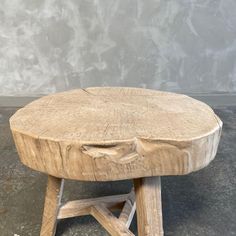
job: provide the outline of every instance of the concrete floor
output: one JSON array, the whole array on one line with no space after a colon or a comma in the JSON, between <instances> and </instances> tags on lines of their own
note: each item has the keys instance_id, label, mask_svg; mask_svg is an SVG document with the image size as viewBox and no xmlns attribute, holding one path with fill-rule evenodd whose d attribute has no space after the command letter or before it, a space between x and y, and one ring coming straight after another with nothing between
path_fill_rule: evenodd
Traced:
<instances>
[{"instance_id":1,"label":"concrete floor","mask_svg":"<svg viewBox=\"0 0 236 236\"><path fill-rule=\"evenodd\" d=\"M236 235L236 107L222 107L215 110L224 123L222 138L216 158L207 168L187 176L167 177L162 177L162 189L164 228L166 236L193 236L197 235L204 236L225 236ZM38 236L40 228L46 182L46 176L23 166L20 162L10 133L8 121L9 117L17 110L13 108L0 108L0 236L12 236L16 235L25 236ZM65 181L64 201L112 194L125 193L129 191L132 185L130 181L124 181L100 183L94 183L75 181ZM97 236L108 235L102 227L91 217L79 217L70 219L59 221L56 235L59 236ZM137 236L135 219L131 228Z\"/></svg>"}]
</instances>

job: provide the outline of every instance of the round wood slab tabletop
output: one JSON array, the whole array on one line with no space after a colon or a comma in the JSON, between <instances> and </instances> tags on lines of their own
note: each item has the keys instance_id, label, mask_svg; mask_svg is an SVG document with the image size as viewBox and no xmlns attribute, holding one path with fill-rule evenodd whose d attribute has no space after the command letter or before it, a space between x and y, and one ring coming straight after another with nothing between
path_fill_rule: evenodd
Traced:
<instances>
[{"instance_id":1,"label":"round wood slab tabletop","mask_svg":"<svg viewBox=\"0 0 236 236\"><path fill-rule=\"evenodd\" d=\"M204 167L215 157L220 137L222 126L222 122L208 105L185 95L138 88L100 87L95 88L80 89L49 95L34 101L16 112L10 119L10 125L21 161L26 165L34 169L57 177L82 180L101 181L137 178L147 176L178 175L186 174Z\"/></svg>"}]
</instances>

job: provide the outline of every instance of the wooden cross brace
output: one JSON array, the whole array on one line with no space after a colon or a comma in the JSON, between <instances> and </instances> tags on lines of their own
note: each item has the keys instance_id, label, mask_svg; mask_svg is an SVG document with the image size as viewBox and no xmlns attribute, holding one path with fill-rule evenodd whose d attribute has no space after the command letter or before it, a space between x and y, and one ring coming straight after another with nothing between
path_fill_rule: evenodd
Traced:
<instances>
[{"instance_id":1,"label":"wooden cross brace","mask_svg":"<svg viewBox=\"0 0 236 236\"><path fill-rule=\"evenodd\" d=\"M109 196L87 199L70 201L64 204L61 204L61 200L64 184L64 180L55 177L49 176L45 200L43 218L40 236L54 236L56 231L56 227L58 219L62 219L79 216L91 215L113 236L135 236L129 229L136 210L135 194L137 200L141 203L137 210L139 235L144 236L158 236L163 235L162 224L162 217L157 210L161 212L161 204L156 204L155 198L160 201L160 192L156 191L149 191L150 186L157 184L159 186L159 179L154 177L134 180L135 192L133 187L131 192L127 194ZM114 216L112 211L121 210L119 217ZM149 194L144 195L143 189ZM157 214L158 217L153 217L153 214Z\"/></svg>"}]
</instances>

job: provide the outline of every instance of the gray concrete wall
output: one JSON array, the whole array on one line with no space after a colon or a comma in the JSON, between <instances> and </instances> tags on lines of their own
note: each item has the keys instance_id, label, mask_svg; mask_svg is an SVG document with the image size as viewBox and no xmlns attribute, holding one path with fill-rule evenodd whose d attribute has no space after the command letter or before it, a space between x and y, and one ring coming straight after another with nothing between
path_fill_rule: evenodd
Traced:
<instances>
[{"instance_id":1,"label":"gray concrete wall","mask_svg":"<svg viewBox=\"0 0 236 236\"><path fill-rule=\"evenodd\" d=\"M0 96L32 96L66 90L79 87L98 86L134 86L189 93L216 93L221 92L232 93L236 92L236 0L231 0L1 0L0 5Z\"/></svg>"}]
</instances>

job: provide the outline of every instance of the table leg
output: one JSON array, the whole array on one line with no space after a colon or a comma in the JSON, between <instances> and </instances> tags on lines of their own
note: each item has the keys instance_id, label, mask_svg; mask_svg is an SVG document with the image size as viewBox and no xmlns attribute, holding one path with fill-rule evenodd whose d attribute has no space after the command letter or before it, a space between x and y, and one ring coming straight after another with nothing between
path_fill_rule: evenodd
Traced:
<instances>
[{"instance_id":1,"label":"table leg","mask_svg":"<svg viewBox=\"0 0 236 236\"><path fill-rule=\"evenodd\" d=\"M54 236L55 234L57 221L57 217L61 201L61 199L63 191L64 180L62 179L51 176L48 176L47 188L46 193L44 207L43 217L41 229L40 236Z\"/></svg>"},{"instance_id":2,"label":"table leg","mask_svg":"<svg viewBox=\"0 0 236 236\"><path fill-rule=\"evenodd\" d=\"M163 236L162 214L161 197L161 182L160 177L144 177L146 178L134 179L135 192L136 198L137 212L137 216L138 230L139 236Z\"/></svg>"}]
</instances>

